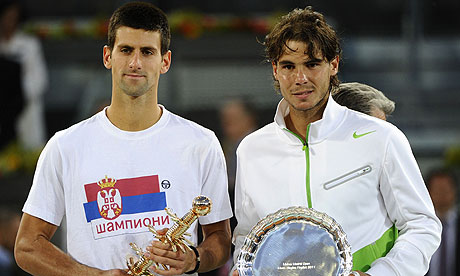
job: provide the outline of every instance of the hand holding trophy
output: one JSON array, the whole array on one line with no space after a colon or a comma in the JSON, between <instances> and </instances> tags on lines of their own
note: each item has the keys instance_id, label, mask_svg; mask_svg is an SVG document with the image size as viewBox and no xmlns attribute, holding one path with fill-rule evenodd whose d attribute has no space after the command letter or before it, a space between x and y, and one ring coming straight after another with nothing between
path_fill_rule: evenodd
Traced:
<instances>
[{"instance_id":1,"label":"hand holding trophy","mask_svg":"<svg viewBox=\"0 0 460 276\"><path fill-rule=\"evenodd\" d=\"M164 209L170 217L175 223L165 234L161 234L151 226L148 226L150 232L154 233L154 237L166 244L169 244L174 252L176 252L178 247L184 254L187 247L190 251L189 245L192 245L192 242L185 238L184 235L189 236L191 235L186 232L198 217L207 215L211 211L212 203L208 197L200 195L194 198L191 209L181 219L168 208ZM133 257L127 258L128 274L137 276L146 275L154 275L149 271L149 267L154 264L157 269L160 265L151 260L144 257L144 251L134 243L130 243L131 248L134 250L139 257L137 261ZM164 270L169 270L166 265L161 264Z\"/></svg>"}]
</instances>

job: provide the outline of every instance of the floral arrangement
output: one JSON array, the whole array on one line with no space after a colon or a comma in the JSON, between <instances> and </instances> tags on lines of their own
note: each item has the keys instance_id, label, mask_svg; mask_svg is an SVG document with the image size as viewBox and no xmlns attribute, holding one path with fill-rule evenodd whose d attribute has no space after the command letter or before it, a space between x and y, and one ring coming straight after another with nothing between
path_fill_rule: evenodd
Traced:
<instances>
[{"instance_id":1,"label":"floral arrangement","mask_svg":"<svg viewBox=\"0 0 460 276\"><path fill-rule=\"evenodd\" d=\"M171 31L190 39L195 39L206 33L245 32L249 32L259 34L266 34L283 12L278 12L271 15L243 17L227 15L214 15L204 14L193 11L179 10L168 15ZM70 19L48 20L34 20L27 22L24 26L24 30L43 39L91 38L96 39L105 39L107 34L108 28L109 18L99 16L91 19Z\"/></svg>"},{"instance_id":2,"label":"floral arrangement","mask_svg":"<svg viewBox=\"0 0 460 276\"><path fill-rule=\"evenodd\" d=\"M447 166L451 167L455 167L460 169L460 144L458 145L452 146L447 149L445 155L445 162Z\"/></svg>"},{"instance_id":3,"label":"floral arrangement","mask_svg":"<svg viewBox=\"0 0 460 276\"><path fill-rule=\"evenodd\" d=\"M42 149L31 150L23 147L17 142L13 142L6 146L0 153L0 177L3 177L17 173L33 174L40 154Z\"/></svg>"}]
</instances>

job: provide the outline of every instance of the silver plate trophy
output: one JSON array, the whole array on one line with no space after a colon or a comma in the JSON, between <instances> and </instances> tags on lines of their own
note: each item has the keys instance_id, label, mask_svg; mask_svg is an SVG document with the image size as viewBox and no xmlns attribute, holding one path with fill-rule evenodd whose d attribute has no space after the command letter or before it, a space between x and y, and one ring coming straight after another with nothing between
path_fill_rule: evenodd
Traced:
<instances>
[{"instance_id":1,"label":"silver plate trophy","mask_svg":"<svg viewBox=\"0 0 460 276\"><path fill-rule=\"evenodd\" d=\"M307 207L290 207L276 212L265 217L257 223L246 237L240 253L237 258L237 269L240 276L275 276L282 275L317 276L348 276L352 270L353 261L350 247L346 239L346 235L340 225L328 215Z\"/></svg>"}]
</instances>

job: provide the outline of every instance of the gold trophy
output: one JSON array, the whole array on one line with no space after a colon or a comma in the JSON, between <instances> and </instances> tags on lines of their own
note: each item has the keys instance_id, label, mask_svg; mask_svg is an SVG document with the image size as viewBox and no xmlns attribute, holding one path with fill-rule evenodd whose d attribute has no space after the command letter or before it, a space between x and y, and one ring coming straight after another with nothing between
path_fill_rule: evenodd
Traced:
<instances>
[{"instance_id":1,"label":"gold trophy","mask_svg":"<svg viewBox=\"0 0 460 276\"><path fill-rule=\"evenodd\" d=\"M189 245L192 245L192 242L185 238L184 235L191 236L187 231L195 220L200 216L205 216L211 211L212 203L208 197L201 195L194 198L191 209L181 219L168 208L164 208L166 212L175 223L165 234L159 234L152 226L148 226L150 232L154 233L154 237L166 244L169 244L175 253L178 246L184 254L187 247L190 251ZM133 257L127 258L128 274L138 276L144 275L153 276L153 274L149 270L150 265L155 265L156 268L159 268L159 264L143 256L144 251L134 243L130 243L131 248L134 250L139 257L137 261ZM168 266L161 264L164 270L168 270Z\"/></svg>"}]
</instances>

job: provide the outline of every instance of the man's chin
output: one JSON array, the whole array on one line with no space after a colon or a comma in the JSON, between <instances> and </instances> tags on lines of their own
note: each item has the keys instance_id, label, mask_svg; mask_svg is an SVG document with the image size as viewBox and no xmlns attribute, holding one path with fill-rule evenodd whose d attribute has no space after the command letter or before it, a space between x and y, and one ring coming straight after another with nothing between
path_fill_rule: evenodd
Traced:
<instances>
[{"instance_id":1,"label":"man's chin","mask_svg":"<svg viewBox=\"0 0 460 276\"><path fill-rule=\"evenodd\" d=\"M136 88L131 86L124 89L122 87L122 91L128 96L133 97L138 97L144 95L149 90L142 87Z\"/></svg>"},{"instance_id":2,"label":"man's chin","mask_svg":"<svg viewBox=\"0 0 460 276\"><path fill-rule=\"evenodd\" d=\"M298 111L308 111L312 109L314 107L309 103L304 102L302 103L298 103L290 106L294 109Z\"/></svg>"}]
</instances>

